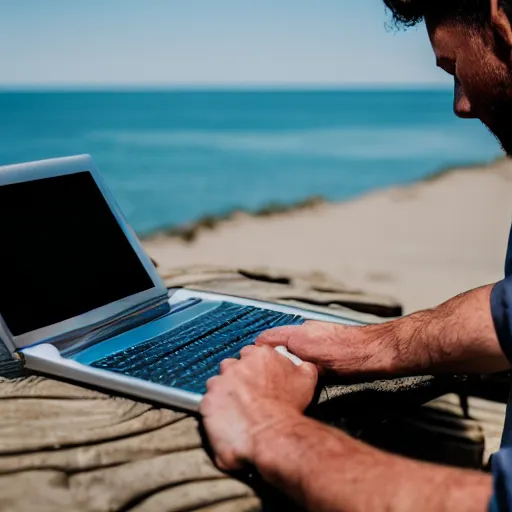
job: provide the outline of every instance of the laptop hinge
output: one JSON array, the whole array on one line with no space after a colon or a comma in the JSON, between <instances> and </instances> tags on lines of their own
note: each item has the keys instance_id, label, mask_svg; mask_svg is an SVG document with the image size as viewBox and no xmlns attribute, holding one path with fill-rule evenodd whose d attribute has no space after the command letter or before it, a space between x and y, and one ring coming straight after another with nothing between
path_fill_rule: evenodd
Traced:
<instances>
[{"instance_id":1,"label":"laptop hinge","mask_svg":"<svg viewBox=\"0 0 512 512\"><path fill-rule=\"evenodd\" d=\"M9 334L9 333L0 315L0 345L3 345L12 355L16 354L18 350ZM4 347L0 347L1 350Z\"/></svg>"},{"instance_id":2,"label":"laptop hinge","mask_svg":"<svg viewBox=\"0 0 512 512\"><path fill-rule=\"evenodd\" d=\"M14 356L17 352L17 348L12 343L9 339L0 337L0 345L4 346L0 348L6 347L5 348L10 354Z\"/></svg>"}]
</instances>

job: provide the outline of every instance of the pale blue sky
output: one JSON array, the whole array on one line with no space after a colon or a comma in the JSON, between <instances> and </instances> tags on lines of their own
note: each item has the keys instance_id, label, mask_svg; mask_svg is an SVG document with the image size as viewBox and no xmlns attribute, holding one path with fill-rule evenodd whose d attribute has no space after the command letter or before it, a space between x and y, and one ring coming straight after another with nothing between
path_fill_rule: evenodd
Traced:
<instances>
[{"instance_id":1,"label":"pale blue sky","mask_svg":"<svg viewBox=\"0 0 512 512\"><path fill-rule=\"evenodd\" d=\"M389 19L380 0L22 0L0 0L0 86L120 85L127 86L340 86L396 84L405 85L449 85L450 79L436 69L424 27L397 33L386 31L385 24Z\"/></svg>"}]
</instances>

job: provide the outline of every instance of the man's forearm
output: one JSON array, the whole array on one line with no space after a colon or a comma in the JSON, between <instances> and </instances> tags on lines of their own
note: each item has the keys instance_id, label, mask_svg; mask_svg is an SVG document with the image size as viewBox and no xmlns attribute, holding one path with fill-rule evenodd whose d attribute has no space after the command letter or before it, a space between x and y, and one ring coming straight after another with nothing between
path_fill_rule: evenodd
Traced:
<instances>
[{"instance_id":1,"label":"man's forearm","mask_svg":"<svg viewBox=\"0 0 512 512\"><path fill-rule=\"evenodd\" d=\"M342 432L297 414L271 432L264 432L255 442L253 462L264 479L277 486L309 510L320 512L347 511L433 511L483 511L487 509L492 489L490 476L473 471L455 469L423 463L388 454L353 439Z\"/></svg>"},{"instance_id":2,"label":"man's forearm","mask_svg":"<svg viewBox=\"0 0 512 512\"><path fill-rule=\"evenodd\" d=\"M435 308L419 312L388 323L368 326L361 329L360 335L376 340L377 346L374 350L375 355L369 358L366 365L370 372L375 358L382 367L382 360L386 361L382 373L397 374L405 374L431 372L467 372L492 373L510 368L510 364L501 350L495 330L491 313L490 300L492 284L458 296ZM390 354L386 359L382 357L382 353Z\"/></svg>"}]
</instances>

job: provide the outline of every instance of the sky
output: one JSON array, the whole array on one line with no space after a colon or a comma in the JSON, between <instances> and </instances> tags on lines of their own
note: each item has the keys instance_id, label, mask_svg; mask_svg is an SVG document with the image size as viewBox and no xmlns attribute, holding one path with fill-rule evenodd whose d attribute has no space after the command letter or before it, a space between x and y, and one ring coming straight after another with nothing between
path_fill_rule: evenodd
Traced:
<instances>
[{"instance_id":1,"label":"sky","mask_svg":"<svg viewBox=\"0 0 512 512\"><path fill-rule=\"evenodd\" d=\"M0 87L136 87L300 87L449 86L451 80L436 68L424 26L398 32L386 28L390 18L380 0L45 0L0 0Z\"/></svg>"}]
</instances>

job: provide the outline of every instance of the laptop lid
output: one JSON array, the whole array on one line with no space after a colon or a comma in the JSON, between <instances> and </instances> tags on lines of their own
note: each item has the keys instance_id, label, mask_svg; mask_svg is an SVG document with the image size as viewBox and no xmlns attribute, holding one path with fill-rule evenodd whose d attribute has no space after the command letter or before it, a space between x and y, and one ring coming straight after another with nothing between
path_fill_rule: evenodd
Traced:
<instances>
[{"instance_id":1,"label":"laptop lid","mask_svg":"<svg viewBox=\"0 0 512 512\"><path fill-rule=\"evenodd\" d=\"M129 226L89 155L78 156L0 167L0 338L13 350L57 339L101 325L143 305L167 296L167 290L152 263Z\"/></svg>"}]
</instances>

